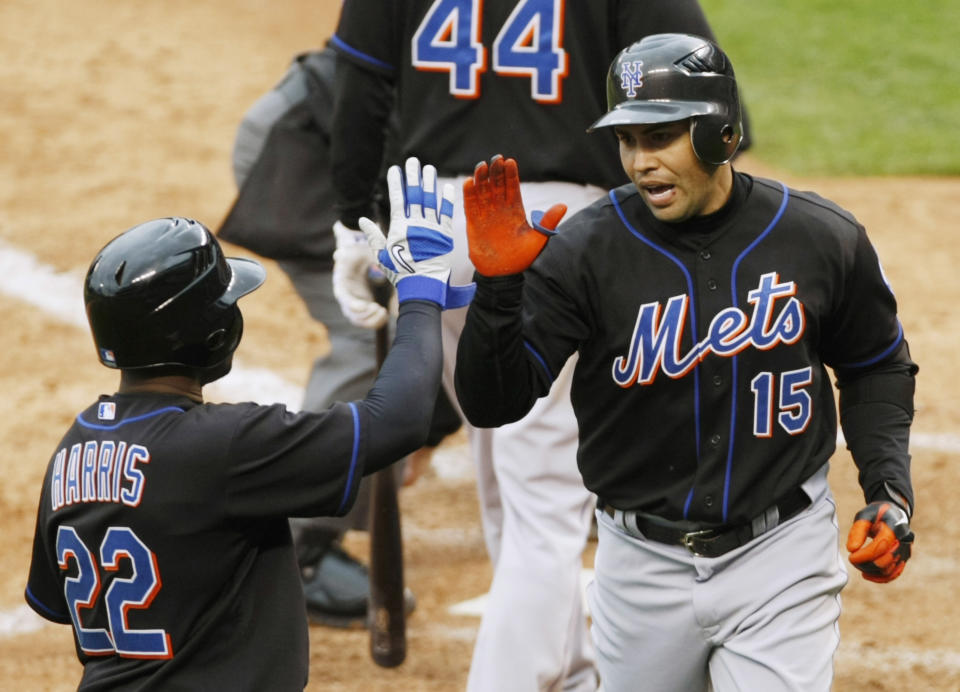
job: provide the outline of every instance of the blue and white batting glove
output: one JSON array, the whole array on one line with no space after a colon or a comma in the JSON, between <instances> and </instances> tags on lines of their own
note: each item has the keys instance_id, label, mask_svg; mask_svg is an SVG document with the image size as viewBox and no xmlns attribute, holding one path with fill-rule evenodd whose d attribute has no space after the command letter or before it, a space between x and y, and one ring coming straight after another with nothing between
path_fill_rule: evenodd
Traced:
<instances>
[{"instance_id":1,"label":"blue and white batting glove","mask_svg":"<svg viewBox=\"0 0 960 692\"><path fill-rule=\"evenodd\" d=\"M447 183L437 198L437 173L434 166L428 164L422 168L418 159L412 156L405 163L405 176L399 166L392 166L386 174L391 208L389 229L385 239L377 223L367 218L361 218L359 223L385 274L396 287L399 302L410 300L427 300L438 304L443 309L462 307L469 304L475 290L475 284L455 287L449 285L450 270L450 253L453 248L454 187Z\"/></svg>"}]
</instances>

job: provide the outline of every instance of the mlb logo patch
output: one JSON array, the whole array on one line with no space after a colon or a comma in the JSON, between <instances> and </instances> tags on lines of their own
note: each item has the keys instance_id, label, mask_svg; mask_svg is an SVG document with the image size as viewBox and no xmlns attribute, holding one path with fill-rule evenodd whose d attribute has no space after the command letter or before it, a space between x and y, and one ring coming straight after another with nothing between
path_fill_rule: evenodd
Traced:
<instances>
[{"instance_id":1,"label":"mlb logo patch","mask_svg":"<svg viewBox=\"0 0 960 692\"><path fill-rule=\"evenodd\" d=\"M115 420L116 407L115 403L111 402L101 402L98 406L98 419L103 420Z\"/></svg>"},{"instance_id":2,"label":"mlb logo patch","mask_svg":"<svg viewBox=\"0 0 960 692\"><path fill-rule=\"evenodd\" d=\"M116 365L116 360L115 355L113 351L108 349L100 349L101 358L107 365L115 367Z\"/></svg>"}]
</instances>

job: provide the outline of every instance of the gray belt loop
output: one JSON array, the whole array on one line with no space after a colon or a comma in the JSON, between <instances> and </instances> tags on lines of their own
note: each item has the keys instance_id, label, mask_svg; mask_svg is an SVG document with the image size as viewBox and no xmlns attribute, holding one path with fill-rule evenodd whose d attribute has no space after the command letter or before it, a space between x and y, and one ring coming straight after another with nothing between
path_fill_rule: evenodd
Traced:
<instances>
[{"instance_id":1,"label":"gray belt loop","mask_svg":"<svg viewBox=\"0 0 960 692\"><path fill-rule=\"evenodd\" d=\"M625 521L624 511L618 509L614 509L614 523L622 530L628 533L631 533Z\"/></svg>"},{"instance_id":2,"label":"gray belt loop","mask_svg":"<svg viewBox=\"0 0 960 692\"><path fill-rule=\"evenodd\" d=\"M774 505L763 512L752 520L752 527L753 537L757 537L774 528L779 524L779 511L778 506Z\"/></svg>"},{"instance_id":3,"label":"gray belt loop","mask_svg":"<svg viewBox=\"0 0 960 692\"><path fill-rule=\"evenodd\" d=\"M629 535L635 538L644 538L642 534L636 529L636 522L634 518L635 512L630 511L626 512L613 507L614 514L613 519L616 526Z\"/></svg>"}]
</instances>

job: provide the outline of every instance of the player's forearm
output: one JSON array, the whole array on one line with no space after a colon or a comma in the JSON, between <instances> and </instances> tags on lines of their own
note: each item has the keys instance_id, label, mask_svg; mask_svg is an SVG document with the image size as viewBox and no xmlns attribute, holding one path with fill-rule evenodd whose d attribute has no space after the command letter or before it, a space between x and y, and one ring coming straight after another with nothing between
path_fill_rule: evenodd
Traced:
<instances>
[{"instance_id":1,"label":"player's forearm","mask_svg":"<svg viewBox=\"0 0 960 692\"><path fill-rule=\"evenodd\" d=\"M526 414L540 394L535 369L523 344L521 313L523 275L488 278L476 275L477 291L470 306L458 346L455 379L457 397L465 416L476 427L494 427L518 420Z\"/></svg>"},{"instance_id":2,"label":"player's forearm","mask_svg":"<svg viewBox=\"0 0 960 692\"><path fill-rule=\"evenodd\" d=\"M440 386L442 355L440 332L440 310L437 304L420 301L408 301L401 304L396 326L396 337L373 387L361 404L365 410L368 440L364 475L369 475L393 463L423 446L429 434L432 415Z\"/></svg>"},{"instance_id":3,"label":"player's forearm","mask_svg":"<svg viewBox=\"0 0 960 692\"><path fill-rule=\"evenodd\" d=\"M335 82L337 95L332 120L330 149L335 205L341 221L350 228L357 228L360 216L375 218L373 202L376 185L381 170L385 145L385 132L392 102L392 87L382 76L360 67L338 56Z\"/></svg>"},{"instance_id":4,"label":"player's forearm","mask_svg":"<svg viewBox=\"0 0 960 692\"><path fill-rule=\"evenodd\" d=\"M880 499L899 499L891 496L891 490L902 495L908 504L907 511L912 512L914 499L910 477L909 432L913 417L914 377L907 365L895 369L871 374L843 384L840 390L840 419L847 445L860 472L859 477L865 498L869 502Z\"/></svg>"}]
</instances>

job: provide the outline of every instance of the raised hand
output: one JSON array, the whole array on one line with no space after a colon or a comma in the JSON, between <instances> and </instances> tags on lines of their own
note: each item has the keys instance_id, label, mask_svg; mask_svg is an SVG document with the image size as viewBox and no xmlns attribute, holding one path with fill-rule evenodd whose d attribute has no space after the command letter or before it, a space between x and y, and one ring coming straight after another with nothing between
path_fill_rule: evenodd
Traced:
<instances>
[{"instance_id":1,"label":"raised hand","mask_svg":"<svg viewBox=\"0 0 960 692\"><path fill-rule=\"evenodd\" d=\"M497 276L520 273L529 267L543 248L566 211L566 204L555 204L545 213L533 212L533 226L528 222L521 197L518 168L515 160L497 155L489 163L481 162L475 168L473 177L464 182L463 190L470 258L478 272L485 276Z\"/></svg>"},{"instance_id":2,"label":"raised hand","mask_svg":"<svg viewBox=\"0 0 960 692\"><path fill-rule=\"evenodd\" d=\"M436 191L437 175L435 167L431 165L421 166L418 159L411 157L406 162L404 172L397 166L391 166L387 175L391 211L389 229L385 239L377 223L367 218L361 218L359 223L385 274L397 288L398 301L429 300L445 308L461 307L470 302L474 286L449 287L450 267L450 253L454 246L453 235L454 190L451 184L445 185L439 198Z\"/></svg>"}]
</instances>

